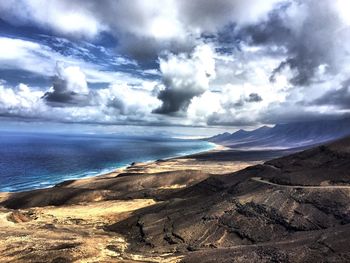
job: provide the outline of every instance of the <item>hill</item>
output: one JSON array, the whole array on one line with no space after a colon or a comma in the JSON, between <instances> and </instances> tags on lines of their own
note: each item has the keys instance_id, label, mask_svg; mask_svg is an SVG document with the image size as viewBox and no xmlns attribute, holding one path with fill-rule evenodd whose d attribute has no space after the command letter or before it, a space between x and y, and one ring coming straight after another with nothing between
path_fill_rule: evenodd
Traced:
<instances>
[{"instance_id":1,"label":"hill","mask_svg":"<svg viewBox=\"0 0 350 263\"><path fill-rule=\"evenodd\" d=\"M350 262L350 254L348 246L350 239L350 166L350 137L332 144L322 146L246 168L240 171L222 176L212 176L199 183L175 193L163 203L136 212L129 218L108 227L108 229L128 236L134 250L141 251L151 250L161 253L177 251L186 255L182 262L233 262L269 262Z\"/></svg>"}]
</instances>

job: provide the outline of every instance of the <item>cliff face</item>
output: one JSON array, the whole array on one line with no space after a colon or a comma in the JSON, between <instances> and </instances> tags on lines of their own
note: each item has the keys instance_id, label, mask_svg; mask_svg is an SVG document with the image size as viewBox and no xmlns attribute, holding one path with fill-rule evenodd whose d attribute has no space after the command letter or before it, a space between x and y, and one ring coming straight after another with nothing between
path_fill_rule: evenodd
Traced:
<instances>
[{"instance_id":1,"label":"cliff face","mask_svg":"<svg viewBox=\"0 0 350 263\"><path fill-rule=\"evenodd\" d=\"M273 127L264 126L251 131L240 130L234 133L223 133L207 139L212 142L235 148L272 148L276 147L283 148L292 148L318 144L338 139L350 135L350 119L340 119L342 120L337 120L305 122L285 124L278 124Z\"/></svg>"}]
</instances>

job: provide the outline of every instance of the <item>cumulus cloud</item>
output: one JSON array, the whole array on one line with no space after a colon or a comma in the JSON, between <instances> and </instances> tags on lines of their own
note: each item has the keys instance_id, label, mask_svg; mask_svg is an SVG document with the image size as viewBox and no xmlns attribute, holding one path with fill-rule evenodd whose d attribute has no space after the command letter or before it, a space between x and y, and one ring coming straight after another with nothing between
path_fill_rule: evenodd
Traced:
<instances>
[{"instance_id":1,"label":"cumulus cloud","mask_svg":"<svg viewBox=\"0 0 350 263\"><path fill-rule=\"evenodd\" d=\"M48 45L43 43L18 38L0 37L0 50L6 50L6 52L0 52L0 69L5 70L9 70L24 71L47 79L57 74L57 62L82 68L86 76L86 80L91 83L107 83L118 82L122 83L127 82L131 84L140 84L148 81L139 76L138 72L135 70L134 74L128 72L112 71L108 69L109 63L107 66L105 61L100 62L100 61L93 62L82 59L81 53L86 56L90 56L89 50L85 48L79 51L80 56L75 56L71 54L65 55L58 52ZM111 66L128 63L129 64L134 62L119 56L114 57L115 53L106 53L112 59ZM64 46L61 48L67 51L68 47ZM67 46L72 43L67 40L66 41ZM73 49L73 53L78 51ZM6 77L4 74L2 77Z\"/></svg>"},{"instance_id":2,"label":"cumulus cloud","mask_svg":"<svg viewBox=\"0 0 350 263\"><path fill-rule=\"evenodd\" d=\"M63 63L58 63L56 67L56 74L53 80L53 86L51 90L45 93L44 97L46 101L54 106L61 106L65 104L73 104L88 105L89 101L88 100L89 91L86 80L85 75L78 66L72 66L64 67Z\"/></svg>"},{"instance_id":3,"label":"cumulus cloud","mask_svg":"<svg viewBox=\"0 0 350 263\"><path fill-rule=\"evenodd\" d=\"M194 31L207 32L215 32L219 30L224 26L230 23L234 23L241 26L245 25L254 24L266 17L269 12L273 9L276 4L283 1L277 0L265 0L267 1L249 0L244 1L236 0L220 0L216 1L206 0L197 0L191 1L181 0L178 1L179 9L183 15L183 22L187 25Z\"/></svg>"},{"instance_id":4,"label":"cumulus cloud","mask_svg":"<svg viewBox=\"0 0 350 263\"><path fill-rule=\"evenodd\" d=\"M252 93L248 95L250 96L245 97L244 95L241 95L240 99L235 102L230 102L225 105L227 108L236 107L242 107L246 105L246 103L261 102L262 100L261 96L259 94L255 93Z\"/></svg>"},{"instance_id":5,"label":"cumulus cloud","mask_svg":"<svg viewBox=\"0 0 350 263\"><path fill-rule=\"evenodd\" d=\"M241 42L235 44L233 49L219 59L216 63L217 78L212 82L216 87L217 91L223 92L228 83L234 84L234 92L226 93L226 99L221 100L222 110L213 112L207 119L209 125L248 125L254 123L267 123L286 122L337 117L347 114L349 110L347 101L348 95L347 79L350 72L348 65L350 61L349 52L349 19L342 12L347 13L344 2L341 12L338 4L343 1L325 1L320 2L310 1L287 1L268 15L267 19L257 24L245 26L237 31L233 31L233 39L238 38Z\"/></svg>"},{"instance_id":6,"label":"cumulus cloud","mask_svg":"<svg viewBox=\"0 0 350 263\"><path fill-rule=\"evenodd\" d=\"M40 118L41 114L46 105L40 100L44 93L39 90L34 90L23 84L18 85L15 89L9 87L5 87L5 83L0 83L0 116L13 117L38 118Z\"/></svg>"},{"instance_id":7,"label":"cumulus cloud","mask_svg":"<svg viewBox=\"0 0 350 263\"><path fill-rule=\"evenodd\" d=\"M112 85L106 89L102 89L97 92L100 102L105 105L105 108L109 108L113 111L115 115L122 115L131 117L131 118L139 121L143 118L150 115L153 108L160 105L160 101L156 97L152 96L152 93L146 90L138 88L131 87L125 84L123 85Z\"/></svg>"},{"instance_id":8,"label":"cumulus cloud","mask_svg":"<svg viewBox=\"0 0 350 263\"><path fill-rule=\"evenodd\" d=\"M221 94L215 92L207 91L198 97L194 97L191 102L189 106L187 111L188 117L191 121L193 123L204 125L206 125L208 117L210 117L214 112L218 112L222 111L221 96Z\"/></svg>"},{"instance_id":9,"label":"cumulus cloud","mask_svg":"<svg viewBox=\"0 0 350 263\"><path fill-rule=\"evenodd\" d=\"M230 85L225 87L219 92L207 91L199 97L194 97L188 109L188 118L194 123L200 124L205 126L209 125L210 126L214 125L221 126L248 126L259 122L258 112L264 108L266 104L262 103L262 99L258 94L250 91L257 89L257 87L251 86L234 86Z\"/></svg>"},{"instance_id":10,"label":"cumulus cloud","mask_svg":"<svg viewBox=\"0 0 350 263\"><path fill-rule=\"evenodd\" d=\"M85 79L85 75L78 66L67 66L58 62L56 75L53 79L53 86L45 91L22 84L15 87L11 87L3 81L0 84L0 115L4 117L11 117L55 121L62 122L120 124L148 124L148 122L161 122L150 113L154 107L160 106L161 102L153 95L147 82L145 86L131 86L125 83L123 84L115 83L99 89L90 89Z\"/></svg>"},{"instance_id":11,"label":"cumulus cloud","mask_svg":"<svg viewBox=\"0 0 350 263\"><path fill-rule=\"evenodd\" d=\"M2 18L14 24L27 24L34 23L44 28L48 28L53 30L60 34L67 34L73 37L84 37L91 38L95 36L100 32L106 29L106 26L101 23L94 15L92 11L87 8L82 7L79 3L75 3L75 1L56 1L34 0L9 0L0 2L0 13Z\"/></svg>"},{"instance_id":12,"label":"cumulus cloud","mask_svg":"<svg viewBox=\"0 0 350 263\"><path fill-rule=\"evenodd\" d=\"M348 55L349 47L347 44L350 38L349 24L340 16L340 6L336 3L340 1L324 0L326 1L307 0L309 1L287 1L285 5L270 15L268 20L263 23L249 27L245 33L257 44L263 44L284 46L287 56L272 73L271 80L274 81L276 75L280 73L288 66L294 73L290 80L293 85L299 86L308 85L315 80L315 76L321 65L326 72L337 74L344 64L343 57Z\"/></svg>"},{"instance_id":13,"label":"cumulus cloud","mask_svg":"<svg viewBox=\"0 0 350 263\"><path fill-rule=\"evenodd\" d=\"M302 1L296 0L239 1L233 0L209 0L121 1L107 0L102 3L96 0L58 1L9 1L0 2L0 16L8 22L16 25L27 24L35 25L60 35L94 41L102 40L106 31L114 41L116 56L113 61L133 61L133 68L125 65L123 72L118 72L119 68L111 67L110 61L88 61L92 57L99 57L81 48L79 55L59 53L49 45L49 41L44 44L28 40L0 37L0 49L7 52L0 52L0 70L22 70L48 78L54 76L51 90L46 87L42 89L17 87L12 89L3 83L0 95L2 114L39 117L64 121L174 125L214 126L226 125L235 126L337 117L349 113L350 35L350 6L347 0ZM66 66L56 66L56 61L63 61ZM45 111L54 113L51 117ZM138 61L130 60L130 55ZM146 79L150 71L152 76Z\"/></svg>"},{"instance_id":14,"label":"cumulus cloud","mask_svg":"<svg viewBox=\"0 0 350 263\"><path fill-rule=\"evenodd\" d=\"M321 105L319 106L325 105L332 106L339 109L345 109L350 110L350 79L348 79L342 83L339 88L330 90L328 91L320 97L316 99L309 104L313 105Z\"/></svg>"},{"instance_id":15,"label":"cumulus cloud","mask_svg":"<svg viewBox=\"0 0 350 263\"><path fill-rule=\"evenodd\" d=\"M49 47L45 46L29 41L20 39L16 39L5 37L0 37L0 50L6 50L6 52L0 52L0 67L3 69L18 69L40 74L45 75L53 75L52 65L52 61L50 58L54 57L54 53Z\"/></svg>"},{"instance_id":16,"label":"cumulus cloud","mask_svg":"<svg viewBox=\"0 0 350 263\"><path fill-rule=\"evenodd\" d=\"M228 24L245 25L255 23L266 16L280 0L268 0L264 1L254 0L241 1L223 0L215 1L207 0L203 1L169 0L160 1L154 0L145 1L141 0L123 1L105 0L102 5L99 0L82 0L70 1L66 0L46 1L40 0L18 1L10 0L0 2L0 15L9 22L19 24L34 23L38 25L72 37L78 37L89 38L96 37L102 32L108 32L116 37L119 43L118 48L139 59L154 58L163 51L180 52L189 51L196 45L196 41L202 34L213 33Z\"/></svg>"},{"instance_id":17,"label":"cumulus cloud","mask_svg":"<svg viewBox=\"0 0 350 263\"><path fill-rule=\"evenodd\" d=\"M183 0L178 1L172 0L159 1L153 0L148 1L136 0L134 1L111 1L103 7L95 8L105 22L113 29L112 32L117 36L120 41L120 48L136 58L141 59L153 58L165 51L169 51L175 53L188 52L197 45L197 40L203 34L214 34L226 25L233 23L240 26L251 24L265 18L269 11L278 3L282 0L272 0L260 1L256 0L242 1L218 0L220 1L202 0L189 1Z\"/></svg>"},{"instance_id":18,"label":"cumulus cloud","mask_svg":"<svg viewBox=\"0 0 350 263\"><path fill-rule=\"evenodd\" d=\"M191 55L181 54L179 55L169 54L166 59L160 59L160 70L162 74L162 81L165 87L159 91L158 98L162 101L162 105L153 111L156 113L163 114L173 114L186 111L192 99L193 98L202 94L209 88L209 83L210 79L215 78L215 66L214 53L212 49L209 45L202 45L197 47Z\"/></svg>"}]
</instances>

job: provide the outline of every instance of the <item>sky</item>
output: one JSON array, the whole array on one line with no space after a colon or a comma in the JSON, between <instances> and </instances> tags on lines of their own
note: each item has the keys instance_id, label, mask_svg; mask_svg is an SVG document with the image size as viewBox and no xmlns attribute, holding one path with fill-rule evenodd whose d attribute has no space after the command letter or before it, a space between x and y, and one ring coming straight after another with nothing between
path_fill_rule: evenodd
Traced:
<instances>
[{"instance_id":1,"label":"sky","mask_svg":"<svg viewBox=\"0 0 350 263\"><path fill-rule=\"evenodd\" d=\"M17 127L66 127L79 127L84 124L87 130L107 130L114 129L127 131L134 129L145 133L156 128L160 132L176 132L196 135L213 134L225 130L229 131L272 124L348 117L350 107L350 0L161 0L0 0L0 124L2 128Z\"/></svg>"}]
</instances>

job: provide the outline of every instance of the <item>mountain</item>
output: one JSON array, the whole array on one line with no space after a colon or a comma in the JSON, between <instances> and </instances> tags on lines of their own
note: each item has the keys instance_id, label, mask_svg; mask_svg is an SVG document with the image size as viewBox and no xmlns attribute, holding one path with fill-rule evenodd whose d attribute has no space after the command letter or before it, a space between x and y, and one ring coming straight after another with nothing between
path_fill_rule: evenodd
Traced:
<instances>
[{"instance_id":1,"label":"mountain","mask_svg":"<svg viewBox=\"0 0 350 263\"><path fill-rule=\"evenodd\" d=\"M264 126L251 131L240 130L231 134L226 132L207 139L208 141L235 148L296 148L298 147L314 145L338 139L350 135L350 118L345 119L316 121L308 122L301 122L285 124L278 124L273 127Z\"/></svg>"}]
</instances>

